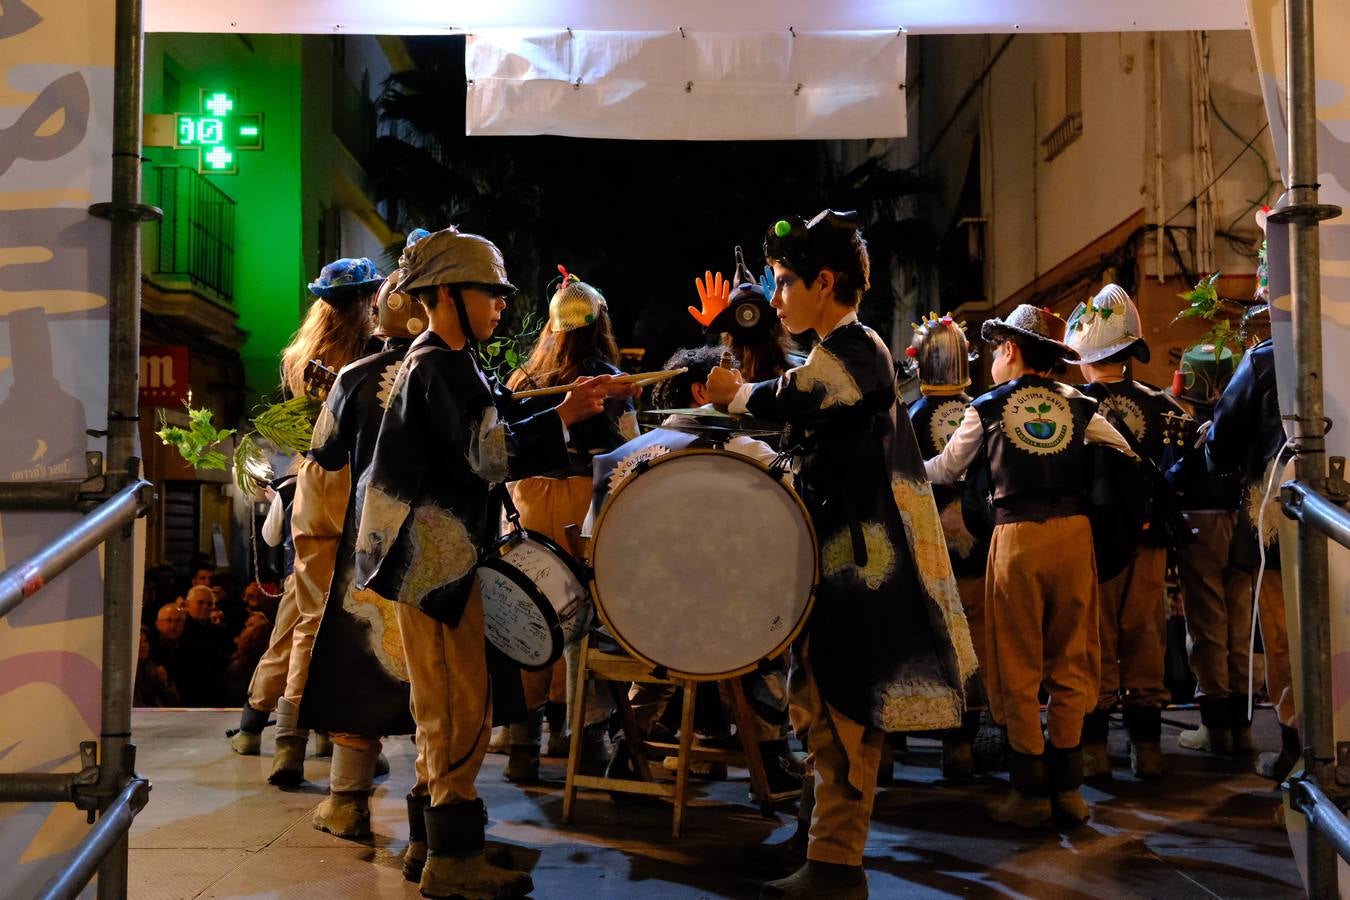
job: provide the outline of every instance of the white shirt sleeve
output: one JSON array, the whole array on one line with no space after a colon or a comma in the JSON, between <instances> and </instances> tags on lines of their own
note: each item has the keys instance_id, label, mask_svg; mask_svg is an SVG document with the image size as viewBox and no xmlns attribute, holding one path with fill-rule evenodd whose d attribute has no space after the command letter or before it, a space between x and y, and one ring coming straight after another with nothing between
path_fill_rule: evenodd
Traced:
<instances>
[{"instance_id":1,"label":"white shirt sleeve","mask_svg":"<svg viewBox=\"0 0 1350 900\"><path fill-rule=\"evenodd\" d=\"M748 411L748 401L752 390L756 385L753 383L745 383L738 390L735 396L728 407L728 413L732 415L745 415Z\"/></svg>"},{"instance_id":2,"label":"white shirt sleeve","mask_svg":"<svg viewBox=\"0 0 1350 900\"><path fill-rule=\"evenodd\" d=\"M268 546L274 548L282 544L284 536L284 529L285 509L280 493L276 493L273 498L271 503L261 531L261 535Z\"/></svg>"},{"instance_id":3,"label":"white shirt sleeve","mask_svg":"<svg viewBox=\"0 0 1350 900\"><path fill-rule=\"evenodd\" d=\"M953 484L965 473L977 455L983 440L983 427L979 414L973 406L967 406L961 423L951 437L941 454L925 462L925 469L928 479L935 484Z\"/></svg>"},{"instance_id":4,"label":"white shirt sleeve","mask_svg":"<svg viewBox=\"0 0 1350 900\"><path fill-rule=\"evenodd\" d=\"M1128 443L1112 425L1100 413L1094 413L1089 422L1085 431L1085 442L1090 443L1102 444L1121 451L1131 458L1138 458Z\"/></svg>"}]
</instances>

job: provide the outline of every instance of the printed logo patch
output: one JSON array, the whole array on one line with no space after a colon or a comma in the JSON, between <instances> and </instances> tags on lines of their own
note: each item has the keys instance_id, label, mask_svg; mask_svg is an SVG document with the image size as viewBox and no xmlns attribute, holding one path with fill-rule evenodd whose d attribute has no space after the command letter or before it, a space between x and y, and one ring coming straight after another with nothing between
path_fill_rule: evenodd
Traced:
<instances>
[{"instance_id":1,"label":"printed logo patch","mask_svg":"<svg viewBox=\"0 0 1350 900\"><path fill-rule=\"evenodd\" d=\"M1017 390L1009 397L1002 416L1002 425L1004 433L1014 445L1031 453L1046 455L1063 452L1073 435L1073 417L1068 402L1056 392L1040 387L1025 387Z\"/></svg>"},{"instance_id":2,"label":"printed logo patch","mask_svg":"<svg viewBox=\"0 0 1350 900\"><path fill-rule=\"evenodd\" d=\"M938 453L942 452L963 419L967 405L959 400L949 400L938 405L929 421L930 436Z\"/></svg>"},{"instance_id":3,"label":"printed logo patch","mask_svg":"<svg viewBox=\"0 0 1350 900\"><path fill-rule=\"evenodd\" d=\"M1140 406L1133 400L1128 397L1120 395L1109 395L1102 404L1115 413L1126 426L1137 441L1142 443L1146 440L1147 420Z\"/></svg>"}]
</instances>

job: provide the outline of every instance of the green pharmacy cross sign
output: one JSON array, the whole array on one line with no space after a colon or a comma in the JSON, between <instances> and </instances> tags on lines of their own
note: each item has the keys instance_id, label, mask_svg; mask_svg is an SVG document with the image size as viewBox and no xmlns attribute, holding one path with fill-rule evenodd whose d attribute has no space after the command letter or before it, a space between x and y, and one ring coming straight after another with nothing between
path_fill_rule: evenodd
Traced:
<instances>
[{"instance_id":1,"label":"green pharmacy cross sign","mask_svg":"<svg viewBox=\"0 0 1350 900\"><path fill-rule=\"evenodd\" d=\"M200 114L175 114L175 150L198 149L198 171L202 173L225 175L238 173L238 155L240 151L263 149L263 117L261 113L238 113L237 92L231 90L201 89Z\"/></svg>"}]
</instances>

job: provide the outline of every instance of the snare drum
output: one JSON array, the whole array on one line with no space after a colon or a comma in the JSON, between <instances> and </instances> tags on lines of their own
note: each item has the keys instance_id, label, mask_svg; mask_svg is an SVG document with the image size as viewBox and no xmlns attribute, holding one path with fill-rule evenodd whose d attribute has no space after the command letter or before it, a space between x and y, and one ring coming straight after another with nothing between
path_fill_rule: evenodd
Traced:
<instances>
[{"instance_id":1,"label":"snare drum","mask_svg":"<svg viewBox=\"0 0 1350 900\"><path fill-rule=\"evenodd\" d=\"M630 654L672 677L697 681L726 679L755 669L760 661L778 656L803 628L812 607L818 575L817 539L806 510L797 494L763 464L744 456L712 448L676 451L638 465L615 485L596 521L591 547L595 608L608 629Z\"/></svg>"},{"instance_id":2,"label":"snare drum","mask_svg":"<svg viewBox=\"0 0 1350 900\"><path fill-rule=\"evenodd\" d=\"M546 668L559 660L566 644L578 639L591 620L592 606L583 570L569 554L543 534L520 528L504 536L476 570L483 603L487 638L500 651L524 668L534 670Z\"/></svg>"}]
</instances>

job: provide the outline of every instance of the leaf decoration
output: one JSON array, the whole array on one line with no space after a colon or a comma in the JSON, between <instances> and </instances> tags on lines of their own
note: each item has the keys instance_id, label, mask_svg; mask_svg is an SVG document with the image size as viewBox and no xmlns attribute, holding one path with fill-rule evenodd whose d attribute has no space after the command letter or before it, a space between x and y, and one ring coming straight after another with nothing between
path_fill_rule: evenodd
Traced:
<instances>
[{"instance_id":1,"label":"leaf decoration","mask_svg":"<svg viewBox=\"0 0 1350 900\"><path fill-rule=\"evenodd\" d=\"M199 469L226 469L228 461L226 455L217 448L236 432L232 429L217 430L212 423L212 411L208 408L194 408L187 406L189 425L186 429L169 425L162 411L160 415L161 427L157 434L164 444L174 447L188 464Z\"/></svg>"},{"instance_id":2,"label":"leaf decoration","mask_svg":"<svg viewBox=\"0 0 1350 900\"><path fill-rule=\"evenodd\" d=\"M1048 403L1041 403L1038 407L1036 411L1043 414L1049 412L1051 409L1051 405Z\"/></svg>"},{"instance_id":3,"label":"leaf decoration","mask_svg":"<svg viewBox=\"0 0 1350 900\"><path fill-rule=\"evenodd\" d=\"M297 454L306 452L310 448L315 420L323 404L317 399L305 396L292 398L268 407L254 417L254 425L258 434L283 453Z\"/></svg>"},{"instance_id":4,"label":"leaf decoration","mask_svg":"<svg viewBox=\"0 0 1350 900\"><path fill-rule=\"evenodd\" d=\"M274 473L267 455L255 440L253 434L245 434L239 441L233 457L234 483L247 497L258 498L262 496L266 485L273 479Z\"/></svg>"}]
</instances>

